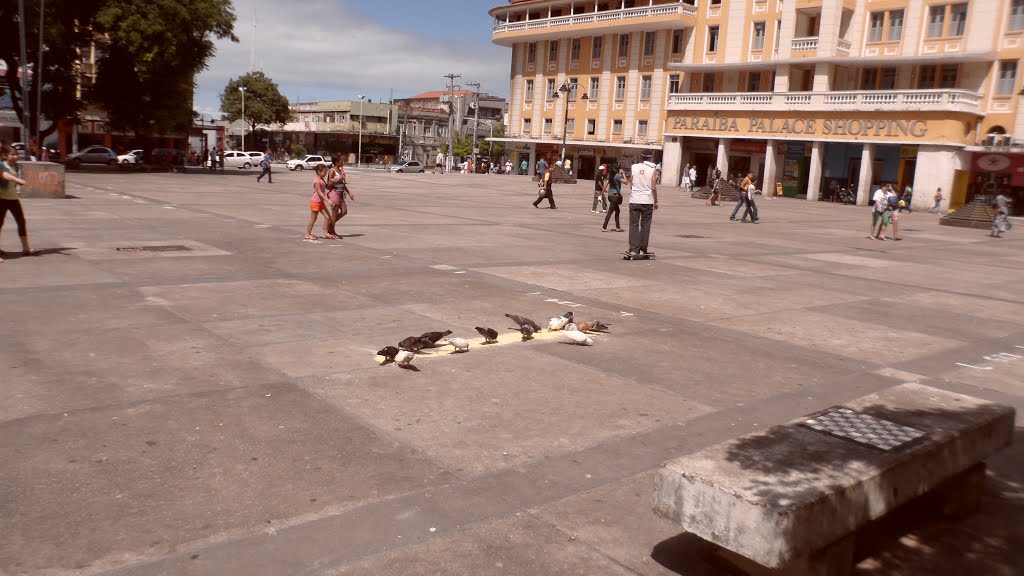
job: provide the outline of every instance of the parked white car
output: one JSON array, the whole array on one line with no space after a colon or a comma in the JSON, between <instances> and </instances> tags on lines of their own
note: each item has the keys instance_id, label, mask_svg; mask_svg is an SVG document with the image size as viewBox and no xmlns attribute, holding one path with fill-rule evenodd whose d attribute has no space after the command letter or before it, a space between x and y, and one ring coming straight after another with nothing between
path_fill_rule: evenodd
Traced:
<instances>
[{"instance_id":1,"label":"parked white car","mask_svg":"<svg viewBox=\"0 0 1024 576\"><path fill-rule=\"evenodd\" d=\"M143 154L143 150L137 149L129 152L129 153L117 156L117 159L120 164L133 164L142 162Z\"/></svg>"},{"instance_id":2,"label":"parked white car","mask_svg":"<svg viewBox=\"0 0 1024 576\"><path fill-rule=\"evenodd\" d=\"M290 160L286 163L289 170L292 171L301 171L305 169L316 169L317 166L322 165L330 168L331 163L329 159L319 155L307 155L300 159Z\"/></svg>"},{"instance_id":3,"label":"parked white car","mask_svg":"<svg viewBox=\"0 0 1024 576\"><path fill-rule=\"evenodd\" d=\"M232 168L248 169L257 163L245 152L228 150L224 152L223 159L223 164L225 168L234 167Z\"/></svg>"}]
</instances>

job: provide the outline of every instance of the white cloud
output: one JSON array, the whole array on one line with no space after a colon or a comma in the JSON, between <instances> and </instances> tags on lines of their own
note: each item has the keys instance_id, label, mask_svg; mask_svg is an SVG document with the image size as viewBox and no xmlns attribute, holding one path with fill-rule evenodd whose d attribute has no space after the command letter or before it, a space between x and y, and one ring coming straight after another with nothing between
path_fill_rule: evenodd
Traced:
<instances>
[{"instance_id":1,"label":"white cloud","mask_svg":"<svg viewBox=\"0 0 1024 576\"><path fill-rule=\"evenodd\" d=\"M499 95L508 95L509 49L491 44L484 31L476 39L456 38L440 41L415 32L390 28L356 13L337 0L296 0L292 2L259 2L256 35L256 67L277 83L284 95L291 100L351 99L362 92L375 101L387 100L393 88L395 98L446 87L445 73L462 74L458 82L480 82L482 90ZM197 77L195 108L203 112L216 112L219 108L219 94L228 81L249 71L252 36L252 0L236 0L236 32L240 43L220 41L209 68Z\"/></svg>"}]
</instances>

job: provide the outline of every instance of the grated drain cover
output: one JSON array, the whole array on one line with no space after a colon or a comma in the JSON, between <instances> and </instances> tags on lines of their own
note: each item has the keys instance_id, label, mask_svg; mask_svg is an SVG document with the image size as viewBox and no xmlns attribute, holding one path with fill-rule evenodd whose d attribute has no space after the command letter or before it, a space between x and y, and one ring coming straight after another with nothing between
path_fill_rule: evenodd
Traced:
<instances>
[{"instance_id":1,"label":"grated drain cover","mask_svg":"<svg viewBox=\"0 0 1024 576\"><path fill-rule=\"evenodd\" d=\"M685 234L681 235L676 235L681 238L700 239L707 238L706 236L691 234Z\"/></svg>"},{"instance_id":2,"label":"grated drain cover","mask_svg":"<svg viewBox=\"0 0 1024 576\"><path fill-rule=\"evenodd\" d=\"M115 251L124 252L172 252L189 251L193 249L183 245L157 245L153 246L118 247Z\"/></svg>"}]
</instances>

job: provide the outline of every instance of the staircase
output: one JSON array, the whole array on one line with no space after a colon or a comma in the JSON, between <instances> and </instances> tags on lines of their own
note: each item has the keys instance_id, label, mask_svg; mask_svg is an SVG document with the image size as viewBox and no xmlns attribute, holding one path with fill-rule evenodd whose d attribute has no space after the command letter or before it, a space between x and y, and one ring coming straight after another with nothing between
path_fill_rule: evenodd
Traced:
<instances>
[{"instance_id":1,"label":"staircase","mask_svg":"<svg viewBox=\"0 0 1024 576\"><path fill-rule=\"evenodd\" d=\"M719 187L721 195L720 202L734 202L738 201L740 192L739 186L734 183L729 181L724 181ZM709 185L698 188L694 188L691 194L692 198L707 200L711 195L712 189Z\"/></svg>"},{"instance_id":2,"label":"staircase","mask_svg":"<svg viewBox=\"0 0 1024 576\"><path fill-rule=\"evenodd\" d=\"M942 225L980 229L990 229L995 216L995 210L991 207L990 200L985 197L976 197L971 203L964 206L957 210L942 217L939 222Z\"/></svg>"},{"instance_id":3,"label":"staircase","mask_svg":"<svg viewBox=\"0 0 1024 576\"><path fill-rule=\"evenodd\" d=\"M556 165L554 167L552 178L554 183L565 183L574 184L578 181L573 176L569 175L563 167ZM533 181L540 181L542 174L538 174L533 177Z\"/></svg>"}]
</instances>

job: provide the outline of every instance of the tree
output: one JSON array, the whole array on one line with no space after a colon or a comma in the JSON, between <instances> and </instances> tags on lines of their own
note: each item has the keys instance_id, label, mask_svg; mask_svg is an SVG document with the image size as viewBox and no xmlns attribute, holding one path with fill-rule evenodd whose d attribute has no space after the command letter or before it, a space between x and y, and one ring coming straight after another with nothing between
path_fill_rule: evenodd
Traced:
<instances>
[{"instance_id":1,"label":"tree","mask_svg":"<svg viewBox=\"0 0 1024 576\"><path fill-rule=\"evenodd\" d=\"M505 143L500 141L493 141L489 138L485 138L484 142L481 146L481 151L488 150L488 155L494 158L499 158L505 155ZM505 136L505 124L495 124L493 130L493 138L500 138Z\"/></svg>"},{"instance_id":2,"label":"tree","mask_svg":"<svg viewBox=\"0 0 1024 576\"><path fill-rule=\"evenodd\" d=\"M454 156L460 158L469 157L472 153L472 134L457 134L454 135L453 142L453 148Z\"/></svg>"},{"instance_id":3,"label":"tree","mask_svg":"<svg viewBox=\"0 0 1024 576\"><path fill-rule=\"evenodd\" d=\"M35 119L35 92L40 76L43 82L42 113L52 124L42 132L44 137L54 131L60 122L76 121L88 102L103 108L112 128L143 134L184 130L190 122L194 74L205 68L214 51L212 37L236 40L233 34L234 17L230 0L47 0L44 29L44 66L42 75L33 74L29 106ZM6 79L15 112L24 123L24 104L19 86L19 71L24 63L33 68L38 61L39 29L39 2L26 2L25 34L29 63L20 60L20 36L17 1L0 1L0 58L6 67ZM98 66L97 82L92 88L84 86L80 94L78 83L82 66ZM83 62L79 49L97 46L99 57L95 63Z\"/></svg>"},{"instance_id":4,"label":"tree","mask_svg":"<svg viewBox=\"0 0 1024 576\"><path fill-rule=\"evenodd\" d=\"M230 122L242 118L242 95L239 88L245 87L245 119L253 132L258 125L281 124L286 123L292 118L287 98L280 93L278 86L261 71L249 73L229 81L220 97L221 107Z\"/></svg>"},{"instance_id":5,"label":"tree","mask_svg":"<svg viewBox=\"0 0 1024 576\"><path fill-rule=\"evenodd\" d=\"M230 0L105 0L95 18L96 41L103 52L99 65L97 79L89 95L106 110L111 128L144 136L183 130L190 124L192 111L191 106L195 74L206 68L215 50L212 38L237 40L233 33L235 19Z\"/></svg>"}]
</instances>

